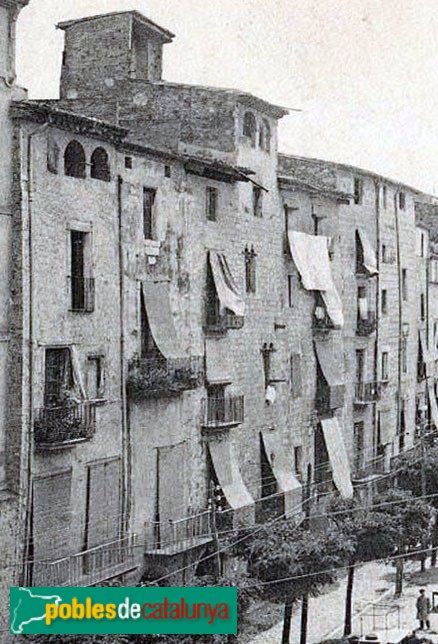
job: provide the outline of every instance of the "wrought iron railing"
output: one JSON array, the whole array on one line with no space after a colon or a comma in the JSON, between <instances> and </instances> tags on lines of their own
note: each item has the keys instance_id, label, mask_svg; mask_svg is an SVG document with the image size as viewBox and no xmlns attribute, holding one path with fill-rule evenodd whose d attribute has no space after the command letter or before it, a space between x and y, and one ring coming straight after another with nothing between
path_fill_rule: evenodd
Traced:
<instances>
[{"instance_id":1,"label":"wrought iron railing","mask_svg":"<svg viewBox=\"0 0 438 644\"><path fill-rule=\"evenodd\" d=\"M152 356L134 360L129 367L127 386L128 394L134 399L142 399L159 395L177 395L183 391L197 388L202 382L204 370L202 358L198 356L191 356L186 358L168 359L161 356Z\"/></svg>"},{"instance_id":2,"label":"wrought iron railing","mask_svg":"<svg viewBox=\"0 0 438 644\"><path fill-rule=\"evenodd\" d=\"M130 535L121 539L115 540L85 551L49 563L45 562L40 563L36 562L31 565L31 580L34 585L47 586L89 586L109 579L128 571L134 567L134 559L136 540L136 535Z\"/></svg>"},{"instance_id":3,"label":"wrought iron railing","mask_svg":"<svg viewBox=\"0 0 438 644\"><path fill-rule=\"evenodd\" d=\"M244 325L244 316L238 316L232 313L220 314L214 311L208 311L206 323L206 330L210 333L224 333L229 330L234 330L241 329Z\"/></svg>"},{"instance_id":4,"label":"wrought iron railing","mask_svg":"<svg viewBox=\"0 0 438 644\"><path fill-rule=\"evenodd\" d=\"M369 312L365 319L358 315L357 323L356 332L358 336L368 336L372 334L376 329L377 325L376 314L373 312Z\"/></svg>"},{"instance_id":5,"label":"wrought iron railing","mask_svg":"<svg viewBox=\"0 0 438 644\"><path fill-rule=\"evenodd\" d=\"M381 382L360 382L355 384L355 396L354 400L355 404L360 405L376 402L376 401L380 400L382 393L382 386L383 386Z\"/></svg>"},{"instance_id":6,"label":"wrought iron railing","mask_svg":"<svg viewBox=\"0 0 438 644\"><path fill-rule=\"evenodd\" d=\"M208 510L203 512L180 520L163 522L148 522L146 525L146 552L162 552L167 555L185 551L207 542L211 540L212 534L211 511Z\"/></svg>"},{"instance_id":7,"label":"wrought iron railing","mask_svg":"<svg viewBox=\"0 0 438 644\"><path fill-rule=\"evenodd\" d=\"M222 397L211 396L202 401L202 411L203 425L205 428L216 429L229 426L241 424L244 420L244 396L228 396Z\"/></svg>"},{"instance_id":8,"label":"wrought iron railing","mask_svg":"<svg viewBox=\"0 0 438 644\"><path fill-rule=\"evenodd\" d=\"M314 330L319 331L325 332L332 331L335 327L332 321L325 308L321 306L317 306L314 311L312 326Z\"/></svg>"},{"instance_id":9,"label":"wrought iron railing","mask_svg":"<svg viewBox=\"0 0 438 644\"><path fill-rule=\"evenodd\" d=\"M35 410L34 423L34 437L36 445L40 447L53 447L74 441L90 439L94 435L96 415L96 406L95 402L84 402L82 403L69 403L68 405L57 407L46 407Z\"/></svg>"},{"instance_id":10,"label":"wrought iron railing","mask_svg":"<svg viewBox=\"0 0 438 644\"><path fill-rule=\"evenodd\" d=\"M77 312L93 312L95 307L95 282L94 278L89 278L74 276L70 276L71 294L71 310Z\"/></svg>"}]
</instances>

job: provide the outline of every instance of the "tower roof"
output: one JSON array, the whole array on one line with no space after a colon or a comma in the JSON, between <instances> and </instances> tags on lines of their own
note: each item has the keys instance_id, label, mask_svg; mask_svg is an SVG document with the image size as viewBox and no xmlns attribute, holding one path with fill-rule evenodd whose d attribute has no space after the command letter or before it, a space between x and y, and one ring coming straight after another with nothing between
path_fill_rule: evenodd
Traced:
<instances>
[{"instance_id":1,"label":"tower roof","mask_svg":"<svg viewBox=\"0 0 438 644\"><path fill-rule=\"evenodd\" d=\"M95 15L61 22L57 24L57 28L65 30L77 24L85 22L97 21L106 18L124 15L128 15L132 17L132 19L154 33L161 38L163 42L170 43L176 35L163 28L136 10L132 10L130 11L121 11ZM1 3L4 0L0 0Z\"/></svg>"}]
</instances>

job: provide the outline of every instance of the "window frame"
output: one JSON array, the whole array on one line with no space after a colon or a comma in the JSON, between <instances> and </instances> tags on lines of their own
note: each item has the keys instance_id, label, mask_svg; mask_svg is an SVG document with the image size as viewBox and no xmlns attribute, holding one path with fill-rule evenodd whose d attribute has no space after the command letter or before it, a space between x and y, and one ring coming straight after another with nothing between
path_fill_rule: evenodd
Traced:
<instances>
[{"instance_id":1,"label":"window frame","mask_svg":"<svg viewBox=\"0 0 438 644\"><path fill-rule=\"evenodd\" d=\"M218 209L219 191L216 186L206 186L206 216L207 220L213 222L217 221L218 213Z\"/></svg>"},{"instance_id":2,"label":"window frame","mask_svg":"<svg viewBox=\"0 0 438 644\"><path fill-rule=\"evenodd\" d=\"M142 231L144 240L154 240L155 236L155 207L157 192L158 191L154 188L143 186L142 197ZM146 200L146 195L149 195L150 199L148 204Z\"/></svg>"}]
</instances>

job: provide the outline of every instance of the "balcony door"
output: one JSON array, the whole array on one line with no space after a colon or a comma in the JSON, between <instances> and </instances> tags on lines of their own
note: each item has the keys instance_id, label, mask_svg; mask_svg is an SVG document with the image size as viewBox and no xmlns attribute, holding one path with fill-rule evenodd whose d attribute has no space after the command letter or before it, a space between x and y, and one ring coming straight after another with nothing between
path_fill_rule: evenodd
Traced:
<instances>
[{"instance_id":1,"label":"balcony door","mask_svg":"<svg viewBox=\"0 0 438 644\"><path fill-rule=\"evenodd\" d=\"M362 349L356 351L356 384L363 384L364 380L365 364L365 351Z\"/></svg>"},{"instance_id":2,"label":"balcony door","mask_svg":"<svg viewBox=\"0 0 438 644\"><path fill-rule=\"evenodd\" d=\"M44 406L47 408L53 408L62 406L65 402L69 391L73 390L73 378L70 348L57 348L55 349L46 349L45 356L45 377Z\"/></svg>"}]
</instances>

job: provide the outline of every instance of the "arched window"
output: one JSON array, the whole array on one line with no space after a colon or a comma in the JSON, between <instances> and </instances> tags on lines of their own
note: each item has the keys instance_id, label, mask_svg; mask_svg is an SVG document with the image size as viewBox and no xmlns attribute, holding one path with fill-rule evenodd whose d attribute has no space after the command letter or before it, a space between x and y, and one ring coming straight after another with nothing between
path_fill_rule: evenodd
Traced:
<instances>
[{"instance_id":1,"label":"arched window","mask_svg":"<svg viewBox=\"0 0 438 644\"><path fill-rule=\"evenodd\" d=\"M265 151L270 152L271 148L271 130L270 125L267 119L263 119L263 131L264 135L263 139L263 143L262 147Z\"/></svg>"},{"instance_id":2,"label":"arched window","mask_svg":"<svg viewBox=\"0 0 438 644\"><path fill-rule=\"evenodd\" d=\"M251 112L246 112L244 116L243 127L243 134L250 142L252 147L256 147L257 125L255 115Z\"/></svg>"},{"instance_id":3,"label":"arched window","mask_svg":"<svg viewBox=\"0 0 438 644\"><path fill-rule=\"evenodd\" d=\"M71 141L66 147L64 155L64 171L66 176L81 178L86 178L86 159L84 150L81 144L76 141Z\"/></svg>"},{"instance_id":4,"label":"arched window","mask_svg":"<svg viewBox=\"0 0 438 644\"><path fill-rule=\"evenodd\" d=\"M109 160L108 155L105 149L101 147L97 147L94 151L91 157L91 176L92 178L104 181L110 181L111 177L109 165Z\"/></svg>"}]
</instances>

